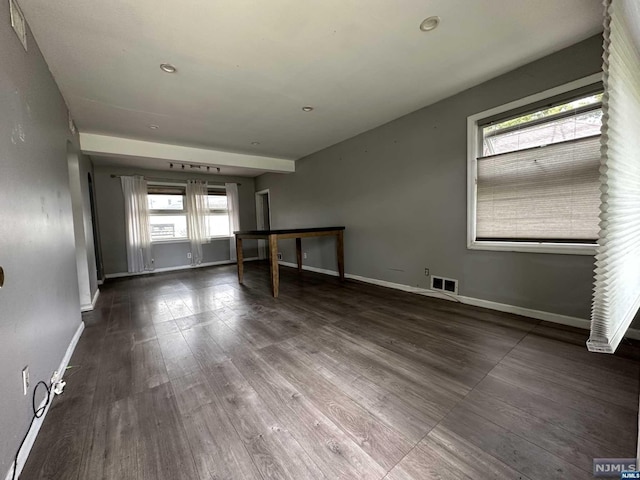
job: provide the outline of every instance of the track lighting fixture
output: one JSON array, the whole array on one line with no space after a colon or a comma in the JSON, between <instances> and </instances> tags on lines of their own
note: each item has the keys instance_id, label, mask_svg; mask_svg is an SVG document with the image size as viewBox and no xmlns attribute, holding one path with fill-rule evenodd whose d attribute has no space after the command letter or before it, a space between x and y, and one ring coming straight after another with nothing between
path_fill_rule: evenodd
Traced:
<instances>
[{"instance_id":1,"label":"track lighting fixture","mask_svg":"<svg viewBox=\"0 0 640 480\"><path fill-rule=\"evenodd\" d=\"M213 168L219 174L221 170L220 167L213 167L209 165L197 164L186 164L173 162L169 162L169 169L174 169L179 167L181 170L185 170L188 168L192 170L195 169L203 171L206 167L206 172L211 173Z\"/></svg>"}]
</instances>

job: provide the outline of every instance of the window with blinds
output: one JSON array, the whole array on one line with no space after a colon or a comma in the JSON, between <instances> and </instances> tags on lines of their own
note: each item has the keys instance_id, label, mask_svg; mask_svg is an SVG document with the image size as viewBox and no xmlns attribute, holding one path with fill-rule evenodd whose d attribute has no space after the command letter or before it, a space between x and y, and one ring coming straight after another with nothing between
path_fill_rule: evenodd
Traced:
<instances>
[{"instance_id":1,"label":"window with blinds","mask_svg":"<svg viewBox=\"0 0 640 480\"><path fill-rule=\"evenodd\" d=\"M148 197L151 238L152 242L183 240L188 239L187 215L184 186L158 185L148 185Z\"/></svg>"},{"instance_id":2,"label":"window with blinds","mask_svg":"<svg viewBox=\"0 0 640 480\"><path fill-rule=\"evenodd\" d=\"M602 144L600 229L594 272L594 284L590 338L587 344L590 351L611 353L615 351L640 308L640 31L637 21L640 17L640 3L636 0L605 0L603 69L605 90Z\"/></svg>"},{"instance_id":3,"label":"window with blinds","mask_svg":"<svg viewBox=\"0 0 640 480\"><path fill-rule=\"evenodd\" d=\"M541 102L478 121L475 125L478 144L473 173L475 183L474 242L526 242L540 244L595 244L598 239L600 198L600 132L602 121L602 94L600 85L593 85L576 92L564 93L560 100Z\"/></svg>"},{"instance_id":4,"label":"window with blinds","mask_svg":"<svg viewBox=\"0 0 640 480\"><path fill-rule=\"evenodd\" d=\"M209 213L207 216L208 231L212 237L227 237L232 236L229 227L229 214L228 201L225 190L215 190L209 189L208 201Z\"/></svg>"},{"instance_id":5,"label":"window with blinds","mask_svg":"<svg viewBox=\"0 0 640 480\"><path fill-rule=\"evenodd\" d=\"M149 184L148 189L148 198L150 217L151 238L153 242L166 242L186 240L189 236L187 216L186 187L177 185ZM208 234L212 237L230 237L229 222L229 216L226 193L224 189L209 188L207 201L209 212L206 218Z\"/></svg>"}]
</instances>

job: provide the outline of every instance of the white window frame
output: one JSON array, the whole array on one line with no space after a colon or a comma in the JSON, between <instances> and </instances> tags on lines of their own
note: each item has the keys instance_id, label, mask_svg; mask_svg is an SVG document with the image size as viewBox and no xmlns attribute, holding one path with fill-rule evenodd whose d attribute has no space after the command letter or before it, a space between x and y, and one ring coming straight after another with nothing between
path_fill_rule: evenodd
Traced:
<instances>
[{"instance_id":1,"label":"white window frame","mask_svg":"<svg viewBox=\"0 0 640 480\"><path fill-rule=\"evenodd\" d=\"M183 210L178 211L166 210L151 210L150 208L149 214L158 216L163 215L187 215L186 204L186 195L183 195ZM189 243L188 233L186 238L162 239L152 239L151 243L154 244ZM162 186L186 188L186 184L178 182L167 182L156 181L152 182L149 182L149 186L157 186L162 187ZM214 190L219 190L226 196L226 191L224 186L211 185L207 187L209 191ZM221 240L229 240L233 236L212 236L208 239L212 241ZM188 221L187 223L187 232L188 230Z\"/></svg>"},{"instance_id":2,"label":"white window frame","mask_svg":"<svg viewBox=\"0 0 640 480\"><path fill-rule=\"evenodd\" d=\"M162 215L170 216L185 215L186 219L186 196L182 194L183 198L183 210L155 210L149 209L149 216L164 216ZM151 243L155 244L186 243L190 242L187 233L187 237L183 238L155 239L152 238ZM186 184L169 182L149 182L147 187L179 187L184 188ZM187 223L187 231L188 233L188 221Z\"/></svg>"},{"instance_id":3,"label":"white window frame","mask_svg":"<svg viewBox=\"0 0 640 480\"><path fill-rule=\"evenodd\" d=\"M226 198L226 188L223 186L217 186L213 185L208 187L208 192L215 191L220 191ZM209 240L228 240L235 235L218 235L216 236L211 236ZM210 214L220 213L222 211L214 210L210 209ZM228 202L226 212L228 217L229 213L228 206Z\"/></svg>"},{"instance_id":4,"label":"white window frame","mask_svg":"<svg viewBox=\"0 0 640 480\"><path fill-rule=\"evenodd\" d=\"M467 248L474 250L525 252L559 254L588 255L596 255L596 245L573 243L532 242L488 241L476 241L477 174L477 158L481 156L479 137L479 123L484 119L503 113L587 86L602 81L602 74L598 73L518 100L467 117Z\"/></svg>"}]
</instances>

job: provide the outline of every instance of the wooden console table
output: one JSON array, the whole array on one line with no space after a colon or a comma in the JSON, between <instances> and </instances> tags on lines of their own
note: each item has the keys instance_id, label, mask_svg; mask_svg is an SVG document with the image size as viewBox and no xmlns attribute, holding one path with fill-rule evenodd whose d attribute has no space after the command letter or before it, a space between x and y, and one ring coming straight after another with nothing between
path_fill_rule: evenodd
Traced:
<instances>
[{"instance_id":1,"label":"wooden console table","mask_svg":"<svg viewBox=\"0 0 640 480\"><path fill-rule=\"evenodd\" d=\"M340 279L344 281L344 248L343 235L345 228L343 225L336 227L311 228L295 229L265 230L235 231L238 275L239 283L243 284L243 256L242 243L243 239L263 239L268 241L269 251L271 283L273 296L278 298L279 288L279 268L277 255L278 253L278 240L296 238L296 243L297 261L298 271L302 271L302 260L301 239L309 237L330 236L336 236L337 246L337 254L338 268Z\"/></svg>"}]
</instances>

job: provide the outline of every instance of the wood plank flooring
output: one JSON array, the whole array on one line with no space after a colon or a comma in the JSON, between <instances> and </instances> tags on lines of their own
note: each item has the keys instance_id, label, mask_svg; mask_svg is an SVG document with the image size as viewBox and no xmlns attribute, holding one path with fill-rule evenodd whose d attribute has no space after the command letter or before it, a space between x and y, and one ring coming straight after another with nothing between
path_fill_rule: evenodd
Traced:
<instances>
[{"instance_id":1,"label":"wood plank flooring","mask_svg":"<svg viewBox=\"0 0 640 480\"><path fill-rule=\"evenodd\" d=\"M586 332L525 318L349 281L342 283L327 276L281 268L280 298L271 298L267 266L253 262L245 264L245 286L238 285L235 266L214 267L110 281L103 285L96 310L83 316L87 326L71 361L65 394L55 399L21 478L78 480L351 479L419 480L430 479L590 479L593 457L635 457L639 391L640 347L627 341L615 357L588 353L585 348Z\"/></svg>"}]
</instances>

